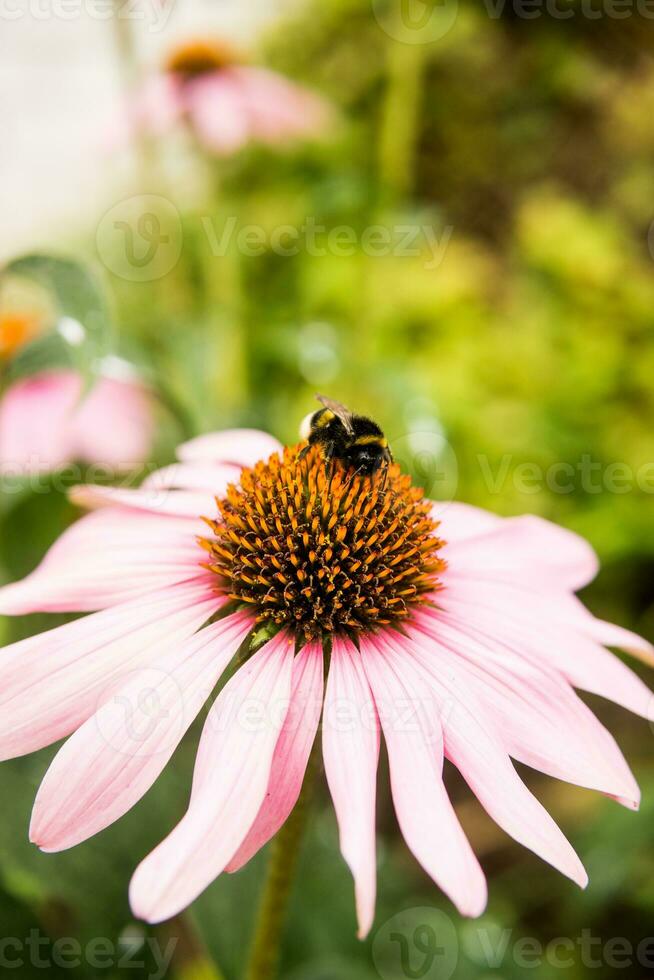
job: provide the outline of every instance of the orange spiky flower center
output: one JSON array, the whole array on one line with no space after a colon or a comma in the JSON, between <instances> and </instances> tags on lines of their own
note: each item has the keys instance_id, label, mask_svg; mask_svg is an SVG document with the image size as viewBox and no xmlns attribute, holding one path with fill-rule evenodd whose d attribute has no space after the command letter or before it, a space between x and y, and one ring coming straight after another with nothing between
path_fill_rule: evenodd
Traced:
<instances>
[{"instance_id":1,"label":"orange spiky flower center","mask_svg":"<svg viewBox=\"0 0 654 980\"><path fill-rule=\"evenodd\" d=\"M338 634L355 635L399 622L439 587L439 576L446 564L438 554L443 544L422 491L394 464L373 476L356 475L336 463L331 470L315 447L300 459L301 444L241 472L240 484L230 485L225 498L217 501L220 514L217 520L205 518L213 534L200 540L210 557L207 567L217 574L220 591L254 608L258 620L288 627L309 639Z\"/></svg>"},{"instance_id":2,"label":"orange spiky flower center","mask_svg":"<svg viewBox=\"0 0 654 980\"><path fill-rule=\"evenodd\" d=\"M235 48L225 41L218 39L198 39L184 42L174 49L169 55L165 64L165 70L186 78L191 78L204 74L216 71L241 62L242 60Z\"/></svg>"}]
</instances>

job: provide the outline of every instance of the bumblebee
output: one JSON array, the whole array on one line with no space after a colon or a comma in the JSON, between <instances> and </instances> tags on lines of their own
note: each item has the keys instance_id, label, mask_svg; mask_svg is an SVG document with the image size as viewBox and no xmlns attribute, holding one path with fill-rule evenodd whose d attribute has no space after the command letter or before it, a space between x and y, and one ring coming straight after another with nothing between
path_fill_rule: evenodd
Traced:
<instances>
[{"instance_id":1,"label":"bumblebee","mask_svg":"<svg viewBox=\"0 0 654 980\"><path fill-rule=\"evenodd\" d=\"M318 394L317 399L324 407L311 414L305 421L302 434L308 441L308 445L301 453L302 458L312 445L319 446L323 459L330 462L339 461L348 469L366 475L372 475L382 467L392 462L392 455L382 429L372 420L364 416L352 414L345 406L338 402Z\"/></svg>"}]
</instances>

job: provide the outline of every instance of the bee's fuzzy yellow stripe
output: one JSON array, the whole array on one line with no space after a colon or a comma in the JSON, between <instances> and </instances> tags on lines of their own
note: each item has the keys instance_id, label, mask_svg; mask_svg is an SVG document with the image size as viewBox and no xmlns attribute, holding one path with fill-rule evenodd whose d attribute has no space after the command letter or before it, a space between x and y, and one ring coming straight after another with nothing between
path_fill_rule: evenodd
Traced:
<instances>
[{"instance_id":1,"label":"bee's fuzzy yellow stripe","mask_svg":"<svg viewBox=\"0 0 654 980\"><path fill-rule=\"evenodd\" d=\"M321 428L326 426L335 417L333 412L325 408L320 414L318 418L315 420L314 425L317 428Z\"/></svg>"},{"instance_id":2,"label":"bee's fuzzy yellow stripe","mask_svg":"<svg viewBox=\"0 0 654 980\"><path fill-rule=\"evenodd\" d=\"M355 445L362 445L377 444L384 448L387 444L387 440L383 436L371 435L365 435L357 438L355 441Z\"/></svg>"}]
</instances>

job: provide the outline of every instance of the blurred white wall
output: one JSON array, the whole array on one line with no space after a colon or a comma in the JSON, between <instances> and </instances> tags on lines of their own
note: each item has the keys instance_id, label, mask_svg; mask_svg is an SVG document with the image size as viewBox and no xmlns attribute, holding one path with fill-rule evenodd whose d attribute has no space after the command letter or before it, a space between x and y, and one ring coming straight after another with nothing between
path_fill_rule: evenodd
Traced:
<instances>
[{"instance_id":1,"label":"blurred white wall","mask_svg":"<svg viewBox=\"0 0 654 980\"><path fill-rule=\"evenodd\" d=\"M61 234L73 231L78 223L116 197L127 184L126 162L112 161L106 151L107 126L118 110L122 80L116 53L115 25L106 17L112 11L112 0L0 0L0 261L28 250L61 244ZM160 55L179 38L218 33L247 45L261 28L289 4L281 0L127 0L135 18L131 22L139 53L145 63L156 63Z\"/></svg>"}]
</instances>

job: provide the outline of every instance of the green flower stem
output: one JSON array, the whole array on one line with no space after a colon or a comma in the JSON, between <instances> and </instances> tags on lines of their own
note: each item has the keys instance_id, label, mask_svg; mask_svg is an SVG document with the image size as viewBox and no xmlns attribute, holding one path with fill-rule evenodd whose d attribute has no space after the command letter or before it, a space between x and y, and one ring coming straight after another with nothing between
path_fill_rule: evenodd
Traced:
<instances>
[{"instance_id":1,"label":"green flower stem","mask_svg":"<svg viewBox=\"0 0 654 980\"><path fill-rule=\"evenodd\" d=\"M112 21L118 71L120 76L120 83L128 99L141 78L141 66L138 48L133 30L128 0L113 0L112 9ZM134 143L139 178L145 193L155 193L157 185L154 148L149 139L139 134Z\"/></svg>"},{"instance_id":2,"label":"green flower stem","mask_svg":"<svg viewBox=\"0 0 654 980\"><path fill-rule=\"evenodd\" d=\"M310 806L310 800L317 771L319 755L315 746L308 766L301 794L293 811L271 843L269 862L248 962L244 973L245 980L272 980L276 977L280 946L295 868Z\"/></svg>"},{"instance_id":3,"label":"green flower stem","mask_svg":"<svg viewBox=\"0 0 654 980\"><path fill-rule=\"evenodd\" d=\"M382 200L393 205L412 193L415 183L416 159L422 111L423 79L426 54L426 45L406 43L393 39L389 39L387 54L387 67L386 90L382 108L379 141L379 172Z\"/></svg>"},{"instance_id":4,"label":"green flower stem","mask_svg":"<svg viewBox=\"0 0 654 980\"><path fill-rule=\"evenodd\" d=\"M175 943L171 960L169 977L173 980L226 980L217 964L213 962L208 951L188 913L182 913L157 928L157 935L164 949L171 941Z\"/></svg>"},{"instance_id":5,"label":"green flower stem","mask_svg":"<svg viewBox=\"0 0 654 980\"><path fill-rule=\"evenodd\" d=\"M135 82L138 74L138 58L127 7L125 0L113 0L113 22L115 39L120 69L123 74L125 83L130 86Z\"/></svg>"}]
</instances>

